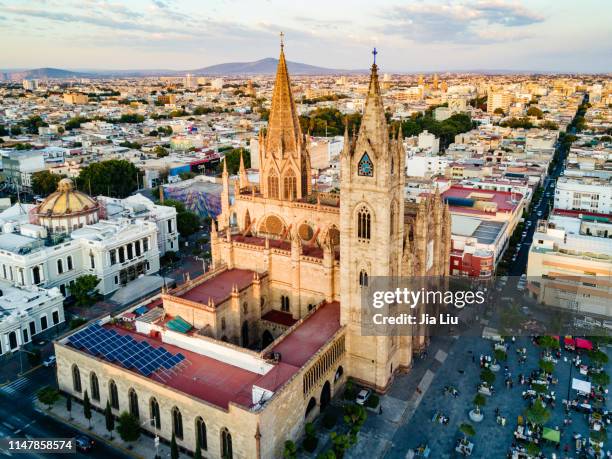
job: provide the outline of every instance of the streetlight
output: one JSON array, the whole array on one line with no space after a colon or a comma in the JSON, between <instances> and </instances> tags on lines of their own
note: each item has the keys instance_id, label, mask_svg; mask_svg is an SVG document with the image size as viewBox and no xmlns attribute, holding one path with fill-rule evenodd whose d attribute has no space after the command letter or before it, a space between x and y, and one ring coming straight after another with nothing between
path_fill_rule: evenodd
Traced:
<instances>
[{"instance_id":1,"label":"streetlight","mask_svg":"<svg viewBox=\"0 0 612 459\"><path fill-rule=\"evenodd\" d=\"M141 427L145 426L147 424L152 422L150 421L153 421L154 431L155 436L154 439L154 443L156 451L155 459L159 458L159 446L160 440L157 431L156 417L154 416L155 417L145 420L142 424L141 422Z\"/></svg>"}]
</instances>

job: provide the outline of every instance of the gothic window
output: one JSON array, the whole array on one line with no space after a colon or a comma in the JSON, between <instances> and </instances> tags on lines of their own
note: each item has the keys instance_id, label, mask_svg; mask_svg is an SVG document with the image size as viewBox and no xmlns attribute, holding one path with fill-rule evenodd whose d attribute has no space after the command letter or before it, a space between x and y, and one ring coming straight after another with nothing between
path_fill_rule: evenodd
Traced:
<instances>
[{"instance_id":1,"label":"gothic window","mask_svg":"<svg viewBox=\"0 0 612 459\"><path fill-rule=\"evenodd\" d=\"M295 200L297 192L296 185L296 178L295 174L292 170L288 170L286 174L283 179L283 190L284 198L288 200Z\"/></svg>"},{"instance_id":2,"label":"gothic window","mask_svg":"<svg viewBox=\"0 0 612 459\"><path fill-rule=\"evenodd\" d=\"M373 164L367 152L365 152L361 158L358 164L358 176L373 177Z\"/></svg>"},{"instance_id":3,"label":"gothic window","mask_svg":"<svg viewBox=\"0 0 612 459\"><path fill-rule=\"evenodd\" d=\"M371 236L371 217L370 213L367 208L363 207L358 211L357 217L357 235L359 239L364 240L369 240Z\"/></svg>"},{"instance_id":4,"label":"gothic window","mask_svg":"<svg viewBox=\"0 0 612 459\"><path fill-rule=\"evenodd\" d=\"M366 271L362 269L359 274L359 284L361 287L365 287L368 286L368 275Z\"/></svg>"},{"instance_id":5,"label":"gothic window","mask_svg":"<svg viewBox=\"0 0 612 459\"><path fill-rule=\"evenodd\" d=\"M207 450L207 434L206 425L202 417L196 417L196 441L199 442L199 446L204 450Z\"/></svg>"},{"instance_id":6,"label":"gothic window","mask_svg":"<svg viewBox=\"0 0 612 459\"><path fill-rule=\"evenodd\" d=\"M90 385L92 397L93 400L100 401L99 381L98 380L97 376L93 371L90 375Z\"/></svg>"},{"instance_id":7,"label":"gothic window","mask_svg":"<svg viewBox=\"0 0 612 459\"><path fill-rule=\"evenodd\" d=\"M159 405L155 397L150 398L150 420L151 426L155 427L156 429L160 429L161 427L160 416L160 410Z\"/></svg>"},{"instance_id":8,"label":"gothic window","mask_svg":"<svg viewBox=\"0 0 612 459\"><path fill-rule=\"evenodd\" d=\"M81 392L82 389L81 384L80 372L78 367L75 363L72 367L73 388L75 392Z\"/></svg>"},{"instance_id":9,"label":"gothic window","mask_svg":"<svg viewBox=\"0 0 612 459\"><path fill-rule=\"evenodd\" d=\"M283 295L282 297L281 295L281 310L285 312L289 312L290 308L290 301L288 296Z\"/></svg>"},{"instance_id":10,"label":"gothic window","mask_svg":"<svg viewBox=\"0 0 612 459\"><path fill-rule=\"evenodd\" d=\"M129 408L130 414L132 414L135 418L139 419L139 414L138 397L136 392L132 387L129 392Z\"/></svg>"},{"instance_id":11,"label":"gothic window","mask_svg":"<svg viewBox=\"0 0 612 459\"><path fill-rule=\"evenodd\" d=\"M116 384L112 379L109 383L109 398L110 404L113 409L119 409L119 403L118 392Z\"/></svg>"},{"instance_id":12,"label":"gothic window","mask_svg":"<svg viewBox=\"0 0 612 459\"><path fill-rule=\"evenodd\" d=\"M176 406L172 410L172 422L173 432L177 439L183 439L183 432L182 415L180 411Z\"/></svg>"},{"instance_id":13,"label":"gothic window","mask_svg":"<svg viewBox=\"0 0 612 459\"><path fill-rule=\"evenodd\" d=\"M275 171L273 169L268 177L268 196L271 198L278 199L279 197L279 179Z\"/></svg>"},{"instance_id":14,"label":"gothic window","mask_svg":"<svg viewBox=\"0 0 612 459\"><path fill-rule=\"evenodd\" d=\"M232 438L230 433L227 428L221 428L221 456L225 459L232 459L233 455Z\"/></svg>"}]
</instances>

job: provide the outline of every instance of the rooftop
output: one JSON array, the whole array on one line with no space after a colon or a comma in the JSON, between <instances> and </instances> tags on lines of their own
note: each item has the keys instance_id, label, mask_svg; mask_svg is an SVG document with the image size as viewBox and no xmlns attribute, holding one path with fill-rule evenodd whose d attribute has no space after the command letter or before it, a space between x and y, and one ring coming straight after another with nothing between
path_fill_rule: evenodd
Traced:
<instances>
[{"instance_id":1,"label":"rooftop","mask_svg":"<svg viewBox=\"0 0 612 459\"><path fill-rule=\"evenodd\" d=\"M174 292L170 290L170 294L187 300L207 305L210 298L217 305L221 303L230 297L233 286L237 285L239 291L249 286L253 282L254 271L239 269L227 270L188 289L183 291L178 289Z\"/></svg>"}]
</instances>

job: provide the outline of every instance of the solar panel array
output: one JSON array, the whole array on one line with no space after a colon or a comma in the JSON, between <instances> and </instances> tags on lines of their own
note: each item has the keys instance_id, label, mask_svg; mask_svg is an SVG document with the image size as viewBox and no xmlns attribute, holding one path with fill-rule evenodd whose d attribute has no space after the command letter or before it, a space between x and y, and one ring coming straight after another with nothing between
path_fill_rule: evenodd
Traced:
<instances>
[{"instance_id":1,"label":"solar panel array","mask_svg":"<svg viewBox=\"0 0 612 459\"><path fill-rule=\"evenodd\" d=\"M102 357L111 362L121 363L124 367L135 369L145 376L149 376L159 369L168 370L185 361L185 357L182 353L173 354L163 347L155 348L145 341L138 341L128 335L122 335L111 329L105 329L98 324L94 324L69 337L70 344L78 349L87 350L90 354Z\"/></svg>"}]
</instances>

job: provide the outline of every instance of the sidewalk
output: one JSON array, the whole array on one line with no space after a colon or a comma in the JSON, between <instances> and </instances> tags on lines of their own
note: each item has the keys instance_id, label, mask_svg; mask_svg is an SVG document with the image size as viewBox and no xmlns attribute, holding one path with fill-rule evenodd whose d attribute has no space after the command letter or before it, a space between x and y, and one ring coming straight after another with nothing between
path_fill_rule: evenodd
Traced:
<instances>
[{"instance_id":1,"label":"sidewalk","mask_svg":"<svg viewBox=\"0 0 612 459\"><path fill-rule=\"evenodd\" d=\"M105 418L103 414L92 409L91 428L90 430L88 420L83 416L83 406L74 399L73 400L71 413L72 419L66 409L66 401L63 395L57 403L49 410L46 405L36 402L36 407L39 411L73 427L81 431L86 435L91 437L97 442L104 442L120 450L124 453L140 459L153 459L155 455L154 439L146 435L142 434L138 440L134 442L126 442L121 439L116 431L113 432L113 439L111 440L105 425ZM159 456L162 458L170 458L170 446L160 442L159 449ZM183 458L191 457L181 453L178 457Z\"/></svg>"}]
</instances>

